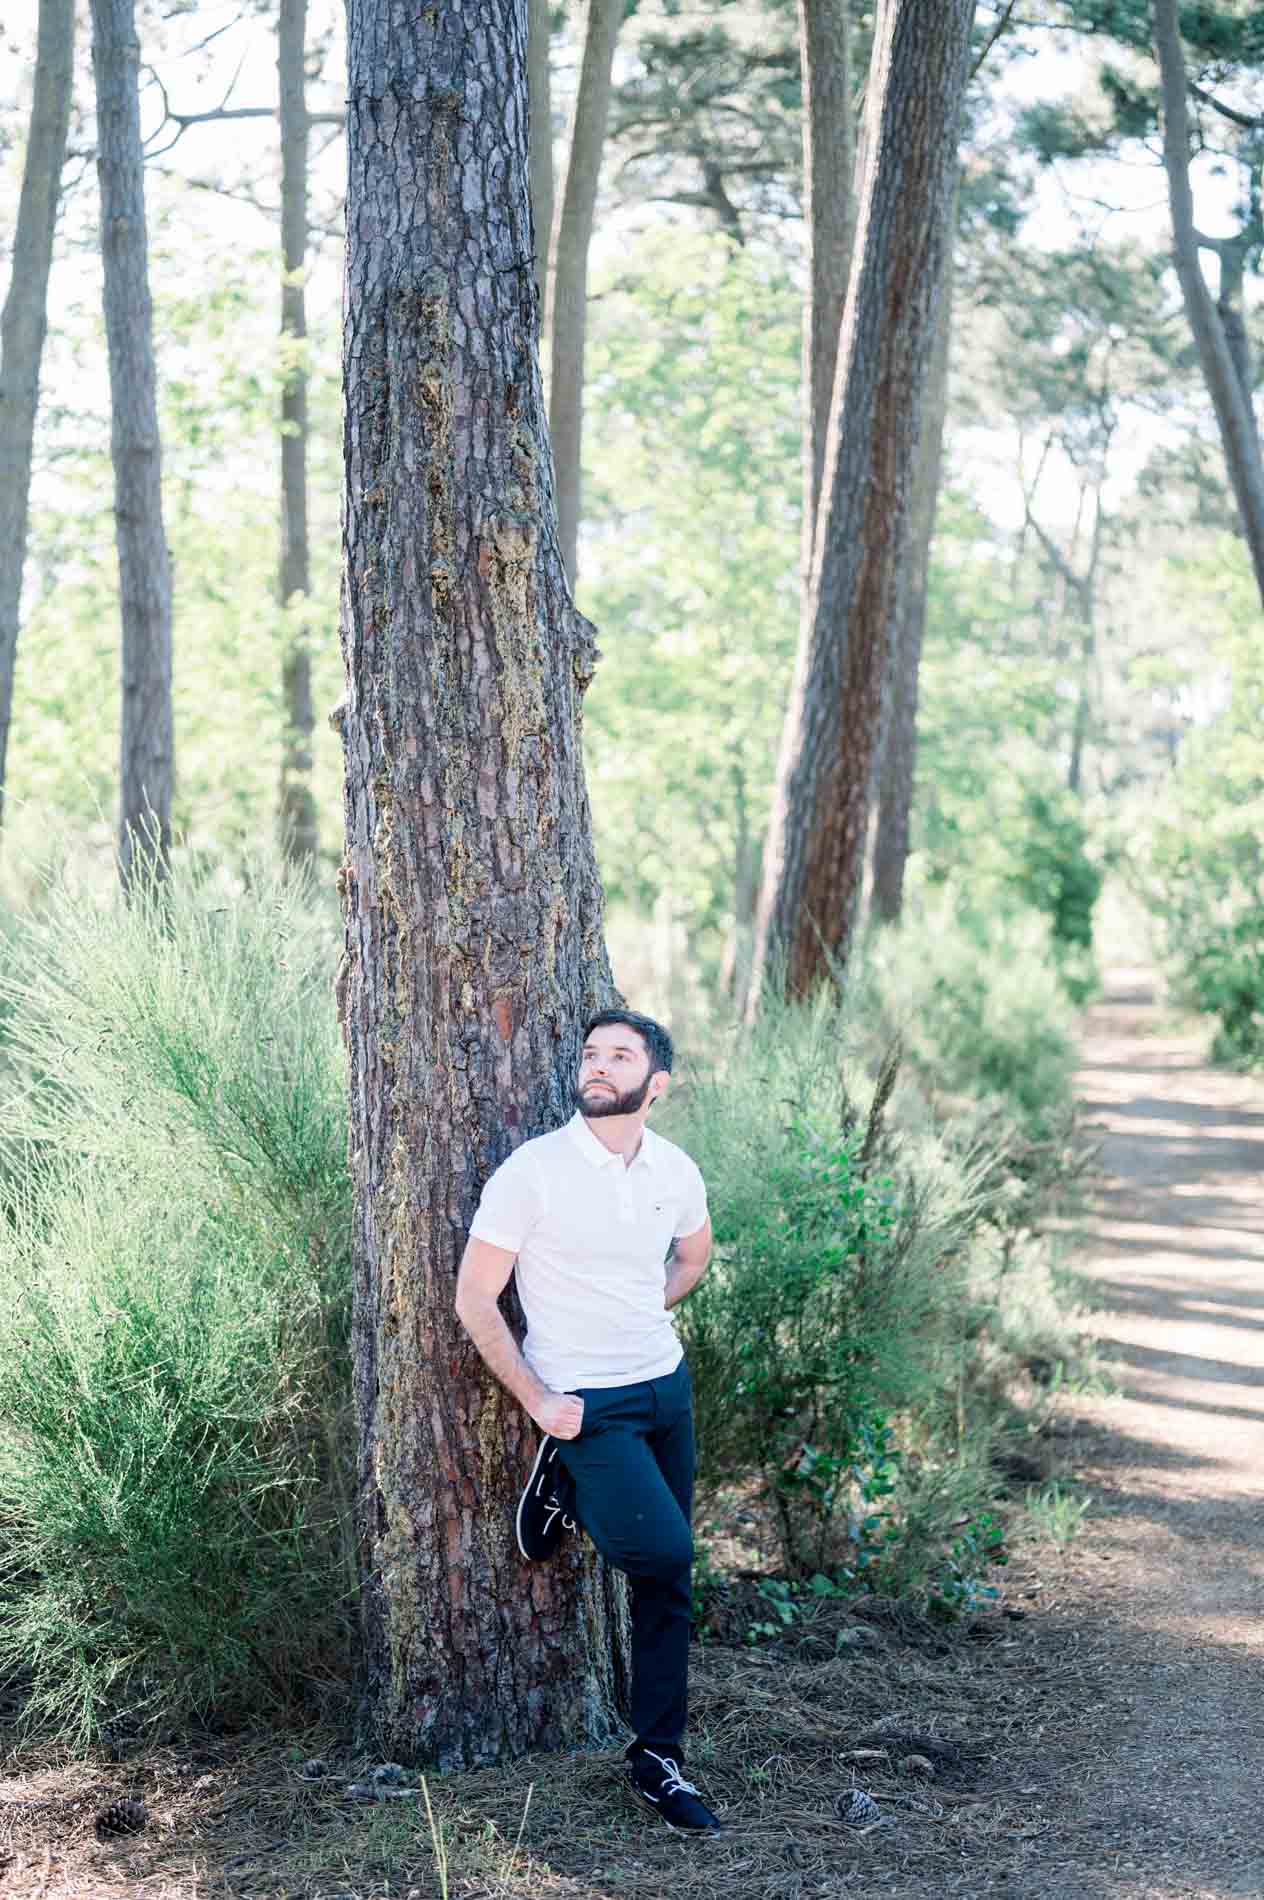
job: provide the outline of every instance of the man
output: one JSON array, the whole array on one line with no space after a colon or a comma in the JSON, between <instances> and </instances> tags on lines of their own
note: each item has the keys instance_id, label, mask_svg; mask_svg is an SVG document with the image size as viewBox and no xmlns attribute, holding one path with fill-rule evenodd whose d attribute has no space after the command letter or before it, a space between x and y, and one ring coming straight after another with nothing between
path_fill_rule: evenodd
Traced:
<instances>
[{"instance_id":1,"label":"man","mask_svg":"<svg viewBox=\"0 0 1264 1900\"><path fill-rule=\"evenodd\" d=\"M571 1122L518 1148L486 1183L457 1279L457 1314L489 1368L545 1434L517 1516L520 1549L532 1560L548 1554L577 1518L603 1556L629 1577L632 1629L630 1780L636 1794L674 1829L705 1833L720 1825L681 1770L690 1636L694 1438L690 1380L670 1311L701 1279L712 1247L705 1186L691 1158L645 1126L649 1110L670 1085L672 1040L661 1024L630 1011L611 1008L586 1027ZM528 1330L520 1351L496 1304L514 1267Z\"/></svg>"}]
</instances>

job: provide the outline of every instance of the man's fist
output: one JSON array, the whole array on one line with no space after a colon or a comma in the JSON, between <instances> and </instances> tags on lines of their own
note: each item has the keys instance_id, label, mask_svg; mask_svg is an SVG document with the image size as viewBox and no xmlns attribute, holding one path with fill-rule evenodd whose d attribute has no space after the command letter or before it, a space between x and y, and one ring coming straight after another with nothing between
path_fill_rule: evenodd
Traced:
<instances>
[{"instance_id":1,"label":"man's fist","mask_svg":"<svg viewBox=\"0 0 1264 1900\"><path fill-rule=\"evenodd\" d=\"M582 1426L584 1407L582 1398L550 1392L533 1410L531 1416L542 1432L561 1440L570 1440L579 1436Z\"/></svg>"}]
</instances>

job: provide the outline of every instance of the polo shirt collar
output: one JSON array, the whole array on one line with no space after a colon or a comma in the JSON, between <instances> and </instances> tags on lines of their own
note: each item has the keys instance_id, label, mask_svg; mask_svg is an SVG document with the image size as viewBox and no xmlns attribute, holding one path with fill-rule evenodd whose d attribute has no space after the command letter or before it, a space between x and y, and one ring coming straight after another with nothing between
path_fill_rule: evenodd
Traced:
<instances>
[{"instance_id":1,"label":"polo shirt collar","mask_svg":"<svg viewBox=\"0 0 1264 1900\"><path fill-rule=\"evenodd\" d=\"M616 1161L622 1163L622 1157L614 1151L608 1149L593 1133L583 1115L576 1111L565 1127L586 1160L593 1166L600 1167ZM652 1167L656 1159L657 1136L647 1126L643 1128L641 1146L632 1166L647 1165Z\"/></svg>"}]
</instances>

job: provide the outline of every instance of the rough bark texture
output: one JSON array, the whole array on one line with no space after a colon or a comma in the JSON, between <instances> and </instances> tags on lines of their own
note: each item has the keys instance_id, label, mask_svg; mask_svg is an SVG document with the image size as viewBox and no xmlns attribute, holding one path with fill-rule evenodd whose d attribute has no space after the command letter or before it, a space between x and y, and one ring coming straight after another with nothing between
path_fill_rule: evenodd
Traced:
<instances>
[{"instance_id":1,"label":"rough bark texture","mask_svg":"<svg viewBox=\"0 0 1264 1900\"><path fill-rule=\"evenodd\" d=\"M808 294L804 305L803 364L804 411L802 577L806 610L840 335L855 235L856 205L854 184L855 146L851 56L851 0L799 0L800 51L803 93L804 211L809 253Z\"/></svg>"},{"instance_id":2,"label":"rough bark texture","mask_svg":"<svg viewBox=\"0 0 1264 1900\"><path fill-rule=\"evenodd\" d=\"M74 0L41 0L30 124L13 245L12 275L0 320L0 819L2 823L6 766L27 532L33 441L42 351L47 327L47 292L71 100L74 28Z\"/></svg>"},{"instance_id":3,"label":"rough bark texture","mask_svg":"<svg viewBox=\"0 0 1264 1900\"><path fill-rule=\"evenodd\" d=\"M1244 388L1235 354L1235 338L1228 333L1202 274L1189 175L1189 132L1187 108L1187 79L1177 17L1176 0L1155 0L1154 9L1157 54L1160 66L1163 107L1164 158L1173 228L1173 255L1187 315L1193 333L1204 379L1215 411L1227 467L1261 598L1264 603L1264 465L1257 422L1248 389Z\"/></svg>"},{"instance_id":4,"label":"rough bark texture","mask_svg":"<svg viewBox=\"0 0 1264 1900\"><path fill-rule=\"evenodd\" d=\"M279 827L282 850L292 863L313 864L319 851L318 820L312 785L314 716L311 681L310 575L307 482L308 414L306 365L302 355L307 331L304 282L308 228L308 121L305 93L306 0L279 0L278 49L282 248L281 333L286 365L281 404L281 550L278 583L279 600L286 613L282 662L283 735L279 803Z\"/></svg>"},{"instance_id":5,"label":"rough bark texture","mask_svg":"<svg viewBox=\"0 0 1264 1900\"><path fill-rule=\"evenodd\" d=\"M550 59L550 0L528 0L528 64L530 183L536 283L541 310L545 305L554 214L554 180Z\"/></svg>"},{"instance_id":6,"label":"rough bark texture","mask_svg":"<svg viewBox=\"0 0 1264 1900\"><path fill-rule=\"evenodd\" d=\"M892 638L891 675L879 776L873 853L872 914L880 923L895 923L901 914L911 835L911 817L915 782L920 664L927 620L929 571L943 463L943 442L947 414L952 321L953 254L950 242L946 253L932 355L923 402L911 510L908 552ZM950 218L950 233L955 230L955 216Z\"/></svg>"},{"instance_id":7,"label":"rough bark texture","mask_svg":"<svg viewBox=\"0 0 1264 1900\"><path fill-rule=\"evenodd\" d=\"M162 518L160 441L156 399L138 91L139 53L132 0L92 0L93 58L96 91L105 316L111 391L111 436L122 629L122 681L119 843L120 873L125 890L132 884L138 851L163 873L170 847L174 768L172 693L172 606L170 565Z\"/></svg>"},{"instance_id":8,"label":"rough bark texture","mask_svg":"<svg viewBox=\"0 0 1264 1900\"><path fill-rule=\"evenodd\" d=\"M588 0L583 56L560 199L556 212L550 264L547 324L550 341L549 426L555 473L560 541L566 571L573 587L577 570L577 540L580 511L583 402L588 257L609 108L614 50L624 11L624 0Z\"/></svg>"},{"instance_id":9,"label":"rough bark texture","mask_svg":"<svg viewBox=\"0 0 1264 1900\"><path fill-rule=\"evenodd\" d=\"M752 1009L773 952L782 958L789 993L802 994L847 957L861 885L890 634L905 548L922 395L945 253L959 116L973 10L972 0L893 0L883 11L870 77L866 163L857 242L843 326L826 459L828 489L813 564L810 635L801 647L782 746L761 898Z\"/></svg>"},{"instance_id":10,"label":"rough bark texture","mask_svg":"<svg viewBox=\"0 0 1264 1900\"><path fill-rule=\"evenodd\" d=\"M361 1436L359 1497L367 1728L385 1756L451 1765L606 1739L625 1684L621 1583L581 1549L528 1571L517 1555L511 1519L536 1436L525 1416L485 1375L452 1310L456 1265L483 1180L511 1146L566 1119L584 1012L612 996L580 747L581 699L596 662L592 627L574 612L558 547L538 362L528 186L526 0L444 0L422 11L403 0L352 0L349 18L349 167L345 342L345 550L343 607L346 857L339 878L346 933L337 991L349 1058L355 1210L355 1385Z\"/></svg>"}]
</instances>

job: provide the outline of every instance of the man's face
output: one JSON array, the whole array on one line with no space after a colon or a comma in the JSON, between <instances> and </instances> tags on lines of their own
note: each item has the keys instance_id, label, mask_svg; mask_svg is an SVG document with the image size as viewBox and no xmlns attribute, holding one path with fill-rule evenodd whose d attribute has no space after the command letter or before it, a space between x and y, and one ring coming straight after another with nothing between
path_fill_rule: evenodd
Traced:
<instances>
[{"instance_id":1,"label":"man's face","mask_svg":"<svg viewBox=\"0 0 1264 1900\"><path fill-rule=\"evenodd\" d=\"M586 1119L634 1114L660 1093L665 1079L652 1073L649 1055L638 1033L625 1025L603 1025L594 1030L583 1048L574 1097L575 1105Z\"/></svg>"}]
</instances>

